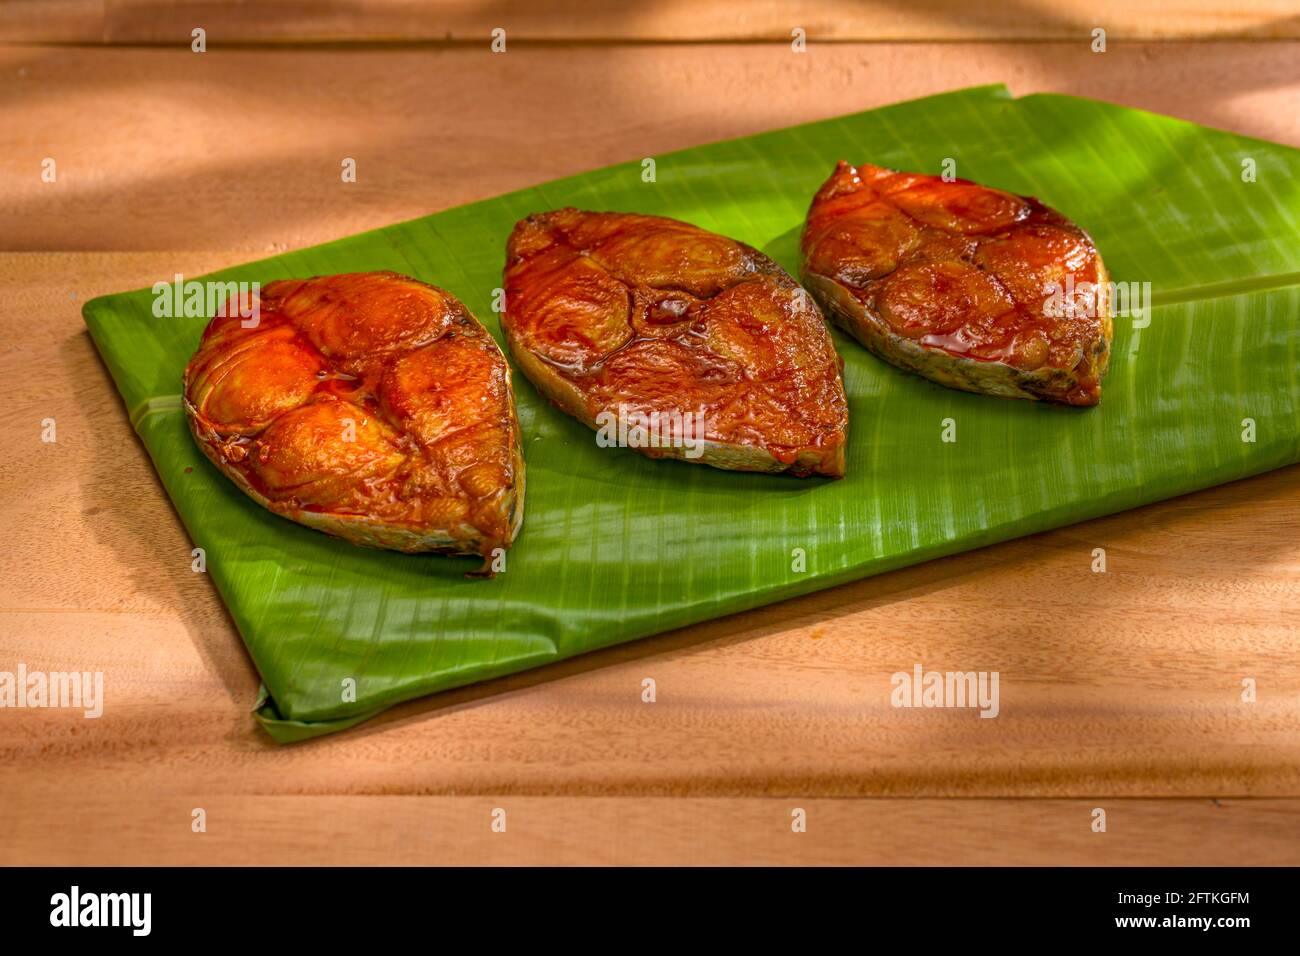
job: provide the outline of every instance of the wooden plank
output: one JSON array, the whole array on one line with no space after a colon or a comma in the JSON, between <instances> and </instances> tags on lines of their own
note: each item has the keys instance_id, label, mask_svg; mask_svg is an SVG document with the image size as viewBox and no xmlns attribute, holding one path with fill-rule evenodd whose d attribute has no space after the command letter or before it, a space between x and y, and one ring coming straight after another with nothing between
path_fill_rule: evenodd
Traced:
<instances>
[{"instance_id":1,"label":"wooden plank","mask_svg":"<svg viewBox=\"0 0 1300 956\"><path fill-rule=\"evenodd\" d=\"M1300 801L1120 800L817 800L800 795L763 799L525 797L499 794L476 797L364 796L360 797L226 796L211 792L106 800L85 791L37 801L27 797L11 800L0 789L0 865L928 865L1177 865L1222 866L1300 864ZM1092 831L1094 809L1106 810L1106 833ZM792 832L794 809L803 809L807 832ZM206 833L192 831L193 810L204 810ZM505 810L505 833L490 830L495 810Z\"/></svg>"},{"instance_id":2,"label":"wooden plank","mask_svg":"<svg viewBox=\"0 0 1300 956\"><path fill-rule=\"evenodd\" d=\"M1139 4L1118 0L1061 0L1048 4L1010 3L1003 0L905 4L851 0L711 2L610 3L605 0L534 0L528 3L485 4L477 0L359 0L348 3L312 3L305 0L262 0L254 5L230 0L11 0L0 7L0 41L189 45L193 28L204 27L210 44L342 41L464 42L488 44L493 28L506 29L508 42L681 41L759 41L788 44L796 27L812 42L842 41L1017 40L1070 39L1089 41L1093 28L1105 28L1110 39L1295 38L1300 35L1300 19L1291 0L1263 0L1227 5L1211 0L1160 0Z\"/></svg>"},{"instance_id":3,"label":"wooden plank","mask_svg":"<svg viewBox=\"0 0 1300 956\"><path fill-rule=\"evenodd\" d=\"M242 251L247 259L321 242L614 162L869 108L967 85L1005 81L1017 95L1046 89L1106 99L1300 146L1300 85L1296 82L1294 45L1217 43L1120 45L1099 56L1082 45L836 45L797 55L777 47L722 46L522 48L500 57L478 49L227 51L196 55L183 50L0 48L0 100L8 105L0 162L0 249L197 249ZM341 183L342 158L357 159L358 182ZM57 182L42 181L42 159L56 160Z\"/></svg>"},{"instance_id":4,"label":"wooden plank","mask_svg":"<svg viewBox=\"0 0 1300 956\"><path fill-rule=\"evenodd\" d=\"M12 388L0 414L0 668L99 669L106 675L105 715L95 721L54 710L0 711L0 863L225 862L586 862L1295 863L1300 776L1300 664L1294 653L1300 594L1300 468L938 562L402 707L353 733L277 749L248 718L258 679L209 581L189 570L189 545L81 325L79 309L87 297L210 270L607 163L980 82L1007 80L1017 94L1047 88L1105 98L1300 145L1300 94L1287 44L1117 44L1101 63L1073 45L821 45L803 57L751 46L520 48L501 58L472 49L232 51L0 48L0 97L8 108L0 165L0 244L9 249L132 250L0 254L1 375ZM998 668L1004 673L1002 717L888 708L888 675L920 661L927 667ZM340 155L361 156L359 192L331 191ZM484 834L484 809L509 807L511 836ZM810 809L808 834L788 833L791 804ZM1092 834L1090 812L1100 802L1112 816L1109 834ZM191 807L209 808L209 834L190 833ZM59 182L40 183L40 159L58 156ZM1093 546L1108 548L1108 574L1088 571ZM1241 677L1258 678L1259 703L1240 702ZM639 702L641 677L657 678L659 702ZM57 419L58 443L39 441L44 418Z\"/></svg>"},{"instance_id":5,"label":"wooden plank","mask_svg":"<svg viewBox=\"0 0 1300 956\"><path fill-rule=\"evenodd\" d=\"M103 671L106 702L99 720L66 710L10 710L0 719L0 788L52 795L85 789L125 799L139 789L252 793L919 796L1288 796L1300 792L1300 661L1294 652L1300 606L1300 466L1140 510L920 566L398 708L372 724L303 746L277 750L247 716L259 682L207 578L191 572L188 542L127 422L77 314L86 297L180 269L191 274L238 260L238 254L0 254L0 323L9 337L0 372L12 391L1 418L7 453L0 469L0 522L8 536L0 560L0 669ZM990 721L969 710L898 710L890 706L890 676L920 663L928 669L998 670L1002 713ZM1094 546L1108 550L1107 573L1090 571ZM640 701L641 679L657 680L658 702ZM58 443L40 442L41 421L56 419ZM1241 701L1243 677L1258 681L1258 703Z\"/></svg>"}]
</instances>

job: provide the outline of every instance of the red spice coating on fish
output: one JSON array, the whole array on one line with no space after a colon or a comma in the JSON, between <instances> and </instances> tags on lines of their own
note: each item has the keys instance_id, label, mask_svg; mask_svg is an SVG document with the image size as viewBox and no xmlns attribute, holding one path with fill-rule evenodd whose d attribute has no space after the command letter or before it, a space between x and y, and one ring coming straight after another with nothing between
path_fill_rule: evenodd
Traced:
<instances>
[{"instance_id":1,"label":"red spice coating on fish","mask_svg":"<svg viewBox=\"0 0 1300 956\"><path fill-rule=\"evenodd\" d=\"M392 272L372 272L270 282L260 292L256 324L233 314L212 319L184 375L185 408L194 438L208 457L247 494L275 513L362 545L400 550L490 555L495 548L509 548L522 519L524 474L509 369L497 345L463 305L444 290Z\"/></svg>"},{"instance_id":2,"label":"red spice coating on fish","mask_svg":"<svg viewBox=\"0 0 1300 956\"><path fill-rule=\"evenodd\" d=\"M637 414L703 413L704 447L698 461L722 468L842 476L848 414L838 357L816 303L776 263L747 245L679 221L652 216L564 209L527 217L516 225L507 247L503 325L511 355L535 385L565 411L594 428L602 414L624 409ZM648 456L692 459L679 448L638 448Z\"/></svg>"},{"instance_id":3,"label":"red spice coating on fish","mask_svg":"<svg viewBox=\"0 0 1300 956\"><path fill-rule=\"evenodd\" d=\"M813 199L802 236L804 282L838 323L884 359L945 384L972 391L1082 405L1098 403L1112 332L1109 276L1089 235L1062 215L1035 200L967 182L841 162Z\"/></svg>"}]
</instances>

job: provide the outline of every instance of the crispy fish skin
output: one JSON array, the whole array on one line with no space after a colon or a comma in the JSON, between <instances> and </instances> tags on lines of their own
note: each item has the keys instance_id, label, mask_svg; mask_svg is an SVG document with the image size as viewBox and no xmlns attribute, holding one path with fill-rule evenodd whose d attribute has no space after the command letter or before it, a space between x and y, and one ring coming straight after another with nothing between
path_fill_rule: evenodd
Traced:
<instances>
[{"instance_id":1,"label":"crispy fish skin","mask_svg":"<svg viewBox=\"0 0 1300 956\"><path fill-rule=\"evenodd\" d=\"M803 233L803 282L835 322L883 360L949 387L984 394L1085 406L1098 404L1114 331L1108 273L1088 233L1040 202L971 183L841 162L813 199Z\"/></svg>"},{"instance_id":2,"label":"crispy fish skin","mask_svg":"<svg viewBox=\"0 0 1300 956\"><path fill-rule=\"evenodd\" d=\"M248 496L274 513L362 546L402 551L491 556L496 548L509 548L523 523L524 467L509 368L497 344L461 302L444 290L389 271L274 281L260 290L257 320L244 322L233 307L211 321L184 373L184 407L193 438L209 459Z\"/></svg>"},{"instance_id":3,"label":"crispy fish skin","mask_svg":"<svg viewBox=\"0 0 1300 956\"><path fill-rule=\"evenodd\" d=\"M730 470L843 476L848 413L839 359L822 315L810 296L771 259L742 243L672 219L636 214L588 212L568 208L529 216L517 223L508 241L502 323L510 355L538 390L569 415L600 431L600 418L625 410L637 414L704 413L701 447L636 447L648 457L671 457Z\"/></svg>"}]
</instances>

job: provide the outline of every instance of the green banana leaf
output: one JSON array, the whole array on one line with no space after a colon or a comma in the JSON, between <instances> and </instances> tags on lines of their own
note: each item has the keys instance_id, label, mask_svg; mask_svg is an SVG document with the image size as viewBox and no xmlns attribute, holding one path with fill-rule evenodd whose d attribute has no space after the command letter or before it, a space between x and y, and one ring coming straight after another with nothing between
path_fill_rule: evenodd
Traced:
<instances>
[{"instance_id":1,"label":"green banana leaf","mask_svg":"<svg viewBox=\"0 0 1300 956\"><path fill-rule=\"evenodd\" d=\"M85 305L84 317L146 449L234 619L265 684L255 716L278 742L295 741L353 726L396 703L945 555L1129 508L1300 461L1296 366L1300 316L1300 151L1118 106L1059 95L1015 97L991 85L656 157L652 183L638 160L224 271L212 279L245 281L373 269L392 269L451 289L500 337L492 304L512 223L530 212L566 206L671 215L752 244L798 273L798 232L812 195L839 158L937 174L953 158L958 176L1044 200L1090 231L1117 282L1150 282L1155 306L1144 315L1117 319L1114 354L1099 408L1079 409L975 396L946 389L893 369L836 332L851 409L847 477L838 481L733 473L596 446L594 433L548 405L520 374L515 379L527 467L527 517L504 573L489 581L465 578L475 560L363 550L271 515L247 499L197 451L187 431L179 396L182 369L198 342L205 318L154 318L150 289L95 299ZM941 441L944 420L952 419L956 441Z\"/></svg>"}]
</instances>

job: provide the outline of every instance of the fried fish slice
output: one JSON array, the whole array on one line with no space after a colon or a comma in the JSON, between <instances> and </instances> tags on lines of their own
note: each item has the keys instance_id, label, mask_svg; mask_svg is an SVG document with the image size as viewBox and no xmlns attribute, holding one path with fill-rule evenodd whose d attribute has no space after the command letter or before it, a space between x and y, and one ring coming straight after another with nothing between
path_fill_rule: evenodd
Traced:
<instances>
[{"instance_id":1,"label":"fried fish slice","mask_svg":"<svg viewBox=\"0 0 1300 956\"><path fill-rule=\"evenodd\" d=\"M899 172L870 165L852 166L842 160L813 200L803 232L803 282L835 322L883 360L947 386L972 392L1084 406L1098 404L1113 332L1109 275L1089 235L1062 215L1038 202L966 181Z\"/></svg>"},{"instance_id":2,"label":"fried fish slice","mask_svg":"<svg viewBox=\"0 0 1300 956\"><path fill-rule=\"evenodd\" d=\"M435 287L389 271L274 281L261 290L256 321L243 321L234 309L210 322L184 374L185 409L194 439L216 466L255 501L277 514L360 545L410 552L492 555L512 544L523 519L524 471L509 368L492 337L453 295Z\"/></svg>"},{"instance_id":3,"label":"fried fish slice","mask_svg":"<svg viewBox=\"0 0 1300 956\"><path fill-rule=\"evenodd\" d=\"M586 212L568 208L527 217L516 225L507 247L503 325L510 354L537 388L564 411L598 431L614 421L632 420L633 438L625 444L651 457L674 457L734 470L843 476L848 412L839 359L816 303L776 263L747 245L676 220L644 215ZM690 413L694 435L659 430L669 441L657 441L652 427L635 440L635 422L684 420Z\"/></svg>"}]
</instances>

